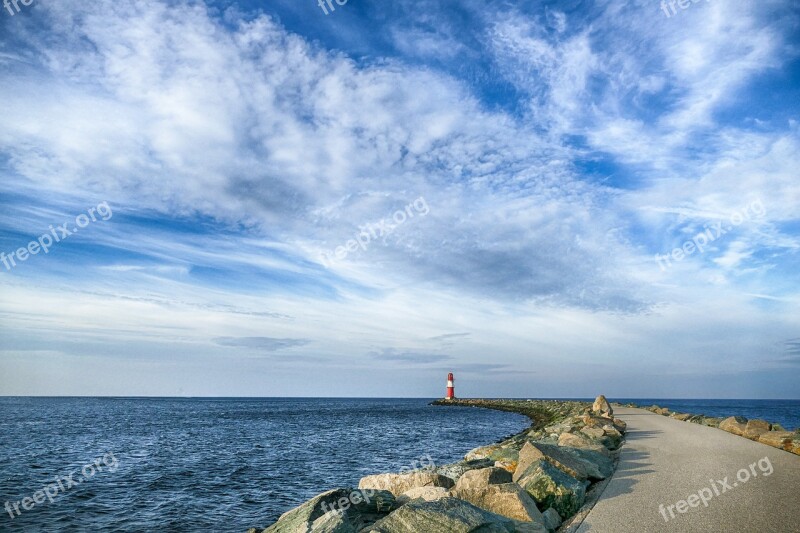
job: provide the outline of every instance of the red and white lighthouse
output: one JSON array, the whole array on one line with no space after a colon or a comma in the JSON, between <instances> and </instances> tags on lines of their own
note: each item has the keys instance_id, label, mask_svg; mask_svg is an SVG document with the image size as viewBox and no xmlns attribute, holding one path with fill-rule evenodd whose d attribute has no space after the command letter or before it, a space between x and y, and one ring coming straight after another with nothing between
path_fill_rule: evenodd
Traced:
<instances>
[{"instance_id":1,"label":"red and white lighthouse","mask_svg":"<svg viewBox=\"0 0 800 533\"><path fill-rule=\"evenodd\" d=\"M447 388L446 399L450 400L455 399L454 386L454 378L453 373L449 373L447 380Z\"/></svg>"}]
</instances>

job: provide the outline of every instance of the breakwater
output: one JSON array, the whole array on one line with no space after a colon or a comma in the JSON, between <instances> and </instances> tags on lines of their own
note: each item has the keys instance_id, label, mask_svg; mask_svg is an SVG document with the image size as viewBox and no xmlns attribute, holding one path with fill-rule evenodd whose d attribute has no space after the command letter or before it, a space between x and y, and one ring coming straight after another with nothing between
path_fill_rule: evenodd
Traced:
<instances>
[{"instance_id":1,"label":"breakwater","mask_svg":"<svg viewBox=\"0 0 800 533\"><path fill-rule=\"evenodd\" d=\"M492 531L552 533L573 516L581 512L602 480L609 478L615 469L617 451L624 441L625 423L613 417L613 408L601 395L593 404L579 401L458 399L435 401L434 405L450 408L478 407L518 413L530 417L531 427L500 441L471 450L461 461L445 465L420 464L400 472L384 473L362 477L357 487L339 487L322 493L282 515L278 521L265 529L264 533L316 532L437 533L469 532L482 527ZM249 533L263 531L253 527Z\"/></svg>"}]
</instances>

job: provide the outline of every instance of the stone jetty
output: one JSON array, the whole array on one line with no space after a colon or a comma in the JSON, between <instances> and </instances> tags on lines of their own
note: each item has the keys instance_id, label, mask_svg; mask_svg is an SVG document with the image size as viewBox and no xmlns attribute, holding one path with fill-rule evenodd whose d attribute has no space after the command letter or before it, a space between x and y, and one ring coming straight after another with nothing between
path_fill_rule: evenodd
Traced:
<instances>
[{"instance_id":1,"label":"stone jetty","mask_svg":"<svg viewBox=\"0 0 800 533\"><path fill-rule=\"evenodd\" d=\"M603 482L613 474L626 429L626 423L614 416L613 408L602 395L593 403L572 401L463 399L439 400L434 405L453 407L478 407L518 413L528 416L533 424L529 428L504 440L469 451L461 461L446 465L430 466L409 472L385 473L367 476L361 479L357 488L337 488L320 494L282 515L276 523L262 530L254 528L247 533L420 533L467 533L473 531L498 532L553 533L574 515L585 513L602 489Z\"/></svg>"}]
</instances>

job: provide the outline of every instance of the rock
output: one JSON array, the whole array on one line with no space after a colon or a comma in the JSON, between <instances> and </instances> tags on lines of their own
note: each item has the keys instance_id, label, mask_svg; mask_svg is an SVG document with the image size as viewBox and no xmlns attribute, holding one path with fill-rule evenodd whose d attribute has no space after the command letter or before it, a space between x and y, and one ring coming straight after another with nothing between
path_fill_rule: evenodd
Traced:
<instances>
[{"instance_id":1,"label":"rock","mask_svg":"<svg viewBox=\"0 0 800 533\"><path fill-rule=\"evenodd\" d=\"M568 433L573 431L574 427L572 424L566 423L559 423L561 424L556 424L544 427L545 433L558 435L562 433Z\"/></svg>"},{"instance_id":2,"label":"rock","mask_svg":"<svg viewBox=\"0 0 800 533\"><path fill-rule=\"evenodd\" d=\"M341 488L325 492L311 499L297 507L283 514L276 523L266 529L263 533L354 533L385 516L395 505L394 495L386 491L372 491Z\"/></svg>"},{"instance_id":3,"label":"rock","mask_svg":"<svg viewBox=\"0 0 800 533\"><path fill-rule=\"evenodd\" d=\"M495 444L487 446L480 447L470 451L465 456L465 460L470 461L489 458L493 461L517 461L518 457L518 449L500 444Z\"/></svg>"},{"instance_id":4,"label":"rock","mask_svg":"<svg viewBox=\"0 0 800 533\"><path fill-rule=\"evenodd\" d=\"M555 531L561 526L562 522L562 518L554 508L548 508L543 514L544 523L546 528L550 531Z\"/></svg>"},{"instance_id":5,"label":"rock","mask_svg":"<svg viewBox=\"0 0 800 533\"><path fill-rule=\"evenodd\" d=\"M773 424L772 425L772 431L778 431L785 432L786 430L784 427L777 423Z\"/></svg>"},{"instance_id":6,"label":"rock","mask_svg":"<svg viewBox=\"0 0 800 533\"><path fill-rule=\"evenodd\" d=\"M682 421L686 421L690 419L693 415L685 413L672 413L671 418Z\"/></svg>"},{"instance_id":7,"label":"rock","mask_svg":"<svg viewBox=\"0 0 800 533\"><path fill-rule=\"evenodd\" d=\"M601 439L605 434L602 428L594 427L583 427L580 431L585 434L595 439Z\"/></svg>"},{"instance_id":8,"label":"rock","mask_svg":"<svg viewBox=\"0 0 800 533\"><path fill-rule=\"evenodd\" d=\"M589 439L576 434L564 433L559 436L558 445L561 446L566 446L576 448L581 448L594 450L608 455L608 449L604 446L591 441Z\"/></svg>"},{"instance_id":9,"label":"rock","mask_svg":"<svg viewBox=\"0 0 800 533\"><path fill-rule=\"evenodd\" d=\"M734 417L730 417L722 421L719 425L719 429L741 436L744 435L746 428L748 420L746 418L739 416Z\"/></svg>"},{"instance_id":10,"label":"rock","mask_svg":"<svg viewBox=\"0 0 800 533\"><path fill-rule=\"evenodd\" d=\"M722 421L722 419L713 417L704 417L702 423L702 424L707 426L712 427L718 428L719 426Z\"/></svg>"},{"instance_id":11,"label":"rock","mask_svg":"<svg viewBox=\"0 0 800 533\"><path fill-rule=\"evenodd\" d=\"M539 459L530 465L518 480L518 484L528 492L541 508L553 507L562 516L571 516L580 508L584 501L586 489L588 482L578 480L562 471L543 459Z\"/></svg>"},{"instance_id":12,"label":"rock","mask_svg":"<svg viewBox=\"0 0 800 533\"><path fill-rule=\"evenodd\" d=\"M420 498L425 501L435 501L449 495L448 490L443 487L418 487L409 490L398 497L397 496L396 503L398 507L403 505L414 499Z\"/></svg>"},{"instance_id":13,"label":"rock","mask_svg":"<svg viewBox=\"0 0 800 533\"><path fill-rule=\"evenodd\" d=\"M793 433L784 431L771 431L762 433L758 437L758 442L788 451L791 451L793 438Z\"/></svg>"},{"instance_id":14,"label":"rock","mask_svg":"<svg viewBox=\"0 0 800 533\"><path fill-rule=\"evenodd\" d=\"M575 422L582 423L586 427L595 427L599 428L609 424L612 419L606 417L590 415L583 415Z\"/></svg>"},{"instance_id":15,"label":"rock","mask_svg":"<svg viewBox=\"0 0 800 533\"><path fill-rule=\"evenodd\" d=\"M463 500L455 498L444 498L436 501L428 502L420 500L413 500L375 524L369 531L373 533L466 533L472 532L491 533L546 533L544 526L533 522L518 522L479 508Z\"/></svg>"},{"instance_id":16,"label":"rock","mask_svg":"<svg viewBox=\"0 0 800 533\"><path fill-rule=\"evenodd\" d=\"M357 529L351 524L345 513L327 512L315 520L308 531L315 533L357 533ZM304 530L298 530L299 533Z\"/></svg>"},{"instance_id":17,"label":"rock","mask_svg":"<svg viewBox=\"0 0 800 533\"><path fill-rule=\"evenodd\" d=\"M613 420L613 424L616 429L622 433L625 433L627 429L627 423L622 420L618 418L614 418Z\"/></svg>"},{"instance_id":18,"label":"rock","mask_svg":"<svg viewBox=\"0 0 800 533\"><path fill-rule=\"evenodd\" d=\"M602 428L605 438L610 441L610 446L607 446L611 449L616 449L622 444L623 438L622 433L617 430L613 425L607 425Z\"/></svg>"},{"instance_id":19,"label":"rock","mask_svg":"<svg viewBox=\"0 0 800 533\"><path fill-rule=\"evenodd\" d=\"M442 466L435 469L435 472L450 478L455 482L466 472L471 470L495 466L495 461L487 458L468 461L460 461L460 462Z\"/></svg>"},{"instance_id":20,"label":"rock","mask_svg":"<svg viewBox=\"0 0 800 533\"><path fill-rule=\"evenodd\" d=\"M770 431L771 427L770 423L763 420L754 419L756 420L749 420L745 428L744 434L743 436L749 439L754 440L758 440L759 436L762 434Z\"/></svg>"},{"instance_id":21,"label":"rock","mask_svg":"<svg viewBox=\"0 0 800 533\"><path fill-rule=\"evenodd\" d=\"M399 474L387 473L363 477L359 483L359 489L365 489L386 490L397 496L402 494L413 488L430 486L435 487L443 487L447 489L451 488L454 484L452 479L435 472L417 471L404 474Z\"/></svg>"},{"instance_id":22,"label":"rock","mask_svg":"<svg viewBox=\"0 0 800 533\"><path fill-rule=\"evenodd\" d=\"M517 465L517 461L502 460L500 461L495 461L494 466L498 468L501 468L512 474L516 469Z\"/></svg>"},{"instance_id":23,"label":"rock","mask_svg":"<svg viewBox=\"0 0 800 533\"><path fill-rule=\"evenodd\" d=\"M600 414L606 416L613 417L613 410L610 404L606 399L604 395L601 395L596 398L592 407L592 412Z\"/></svg>"},{"instance_id":24,"label":"rock","mask_svg":"<svg viewBox=\"0 0 800 533\"><path fill-rule=\"evenodd\" d=\"M505 484L493 485L488 485L482 488L461 489L457 486L450 491L451 495L464 500L482 509L516 520L544 524L542 515L531 496L518 485L510 482Z\"/></svg>"},{"instance_id":25,"label":"rock","mask_svg":"<svg viewBox=\"0 0 800 533\"><path fill-rule=\"evenodd\" d=\"M614 462L605 450L601 452L589 449L585 449L569 447L560 447L561 450L572 455L581 460L585 463L589 479L596 480L600 480L610 477L614 472Z\"/></svg>"},{"instance_id":26,"label":"rock","mask_svg":"<svg viewBox=\"0 0 800 533\"><path fill-rule=\"evenodd\" d=\"M453 488L456 490L462 490L469 489L484 488L490 485L508 483L512 481L512 474L505 469L494 467L468 471L461 476Z\"/></svg>"},{"instance_id":27,"label":"rock","mask_svg":"<svg viewBox=\"0 0 800 533\"><path fill-rule=\"evenodd\" d=\"M517 482L534 462L542 459L575 478L582 481L589 477L589 470L584 461L557 446L529 442L525 444L520 452L520 460L513 477L513 481Z\"/></svg>"}]
</instances>

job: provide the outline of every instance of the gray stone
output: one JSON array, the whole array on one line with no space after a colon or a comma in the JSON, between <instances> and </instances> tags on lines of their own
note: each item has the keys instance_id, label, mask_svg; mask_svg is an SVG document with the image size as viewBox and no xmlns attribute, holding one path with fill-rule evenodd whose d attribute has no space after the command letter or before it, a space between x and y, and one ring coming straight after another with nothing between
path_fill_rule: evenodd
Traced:
<instances>
[{"instance_id":1,"label":"gray stone","mask_svg":"<svg viewBox=\"0 0 800 533\"><path fill-rule=\"evenodd\" d=\"M455 482L467 471L495 466L495 460L487 458L468 461L462 461L455 463L441 466L435 469L435 472L450 478Z\"/></svg>"},{"instance_id":2,"label":"gray stone","mask_svg":"<svg viewBox=\"0 0 800 533\"><path fill-rule=\"evenodd\" d=\"M579 480L585 480L589 477L589 473L586 463L577 457L569 453L562 447L532 442L527 442L520 452L520 459L513 477L513 481L518 481L532 464L538 460L543 459L570 475Z\"/></svg>"},{"instance_id":3,"label":"gray stone","mask_svg":"<svg viewBox=\"0 0 800 533\"><path fill-rule=\"evenodd\" d=\"M489 512L458 498L444 498L436 501L428 502L420 500L413 500L375 524L369 531L373 533L546 533L544 526L533 522L526 523L517 521Z\"/></svg>"},{"instance_id":4,"label":"gray stone","mask_svg":"<svg viewBox=\"0 0 800 533\"><path fill-rule=\"evenodd\" d=\"M373 491L341 488L325 492L311 499L297 507L283 514L276 523L266 529L263 533L348 533L357 531L375 522L390 512L395 505L394 495L387 491Z\"/></svg>"},{"instance_id":5,"label":"gray stone","mask_svg":"<svg viewBox=\"0 0 800 533\"><path fill-rule=\"evenodd\" d=\"M554 508L548 508L543 514L543 518L545 526L549 531L556 531L561 525L563 521L562 518Z\"/></svg>"},{"instance_id":6,"label":"gray stone","mask_svg":"<svg viewBox=\"0 0 800 533\"><path fill-rule=\"evenodd\" d=\"M386 490L397 496L402 494L413 488L419 487L434 486L443 487L447 489L451 488L454 484L452 479L435 472L425 471L416 471L405 474L399 474L387 473L368 476L363 477L359 483L359 489L367 489Z\"/></svg>"},{"instance_id":7,"label":"gray stone","mask_svg":"<svg viewBox=\"0 0 800 533\"><path fill-rule=\"evenodd\" d=\"M489 485L479 488L461 489L457 486L449 491L453 496L467 501L480 508L512 519L543 524L543 518L535 502L528 493L515 483L506 483L497 485Z\"/></svg>"},{"instance_id":8,"label":"gray stone","mask_svg":"<svg viewBox=\"0 0 800 533\"><path fill-rule=\"evenodd\" d=\"M486 468L468 471L461 476L453 489L460 490L482 488L487 487L488 485L508 483L512 481L512 474L504 469L496 467Z\"/></svg>"},{"instance_id":9,"label":"gray stone","mask_svg":"<svg viewBox=\"0 0 800 533\"><path fill-rule=\"evenodd\" d=\"M570 517L580 508L584 501L586 489L588 482L579 480L571 476L544 460L540 459L531 464L518 480L518 484L524 488L533 498L541 508L553 507L561 516Z\"/></svg>"},{"instance_id":10,"label":"gray stone","mask_svg":"<svg viewBox=\"0 0 800 533\"><path fill-rule=\"evenodd\" d=\"M608 449L603 445L586 437L575 434L565 433L560 435L558 442L559 446L588 449L594 450L607 455L609 454Z\"/></svg>"},{"instance_id":11,"label":"gray stone","mask_svg":"<svg viewBox=\"0 0 800 533\"><path fill-rule=\"evenodd\" d=\"M398 507L403 505L412 500L419 498L426 501L434 501L448 496L448 490L442 487L418 487L409 490L398 497L397 496L396 503Z\"/></svg>"},{"instance_id":12,"label":"gray stone","mask_svg":"<svg viewBox=\"0 0 800 533\"><path fill-rule=\"evenodd\" d=\"M584 461L585 463L589 479L596 480L606 479L614 473L614 463L607 452L601 452L594 450L582 448L560 447L560 449Z\"/></svg>"}]
</instances>

